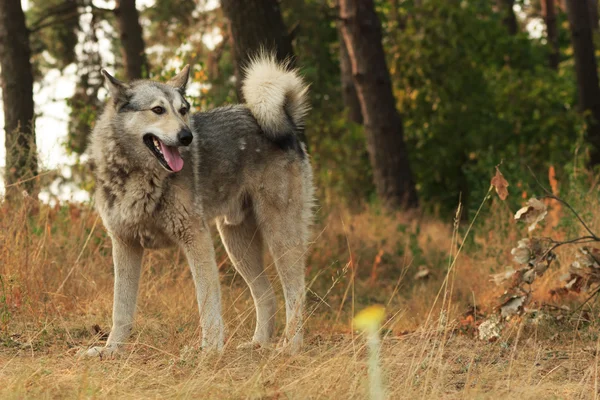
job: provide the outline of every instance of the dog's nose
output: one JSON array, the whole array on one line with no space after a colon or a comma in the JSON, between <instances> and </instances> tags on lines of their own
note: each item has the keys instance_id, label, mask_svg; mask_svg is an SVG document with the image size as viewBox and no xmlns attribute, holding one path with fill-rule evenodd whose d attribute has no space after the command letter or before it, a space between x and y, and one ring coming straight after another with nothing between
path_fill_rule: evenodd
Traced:
<instances>
[{"instance_id":1,"label":"dog's nose","mask_svg":"<svg viewBox=\"0 0 600 400\"><path fill-rule=\"evenodd\" d=\"M193 139L193 135L192 134L189 130L185 129L182 129L178 134L178 139L181 145L186 146L190 145Z\"/></svg>"}]
</instances>

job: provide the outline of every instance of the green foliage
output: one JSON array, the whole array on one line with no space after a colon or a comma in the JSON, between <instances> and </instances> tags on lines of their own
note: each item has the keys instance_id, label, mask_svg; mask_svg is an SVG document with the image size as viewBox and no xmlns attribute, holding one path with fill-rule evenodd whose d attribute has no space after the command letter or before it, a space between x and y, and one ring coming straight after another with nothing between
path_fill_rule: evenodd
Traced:
<instances>
[{"instance_id":1,"label":"green foliage","mask_svg":"<svg viewBox=\"0 0 600 400\"><path fill-rule=\"evenodd\" d=\"M39 54L46 50L52 59L51 61L44 57L37 62L61 69L65 67L76 60L75 49L78 39L77 35L79 31L79 15L78 4L76 0L30 0L30 6L27 13L28 25L32 29L36 30L35 34L30 35L32 51L35 54Z\"/></svg>"},{"instance_id":2,"label":"green foliage","mask_svg":"<svg viewBox=\"0 0 600 400\"><path fill-rule=\"evenodd\" d=\"M358 205L374 195L371 170L366 149L366 141L362 127L348 122L343 113L337 113L334 117L325 115L314 109L307 124L310 127L307 134L313 165L315 169L315 179L320 191L320 200L327 205L337 206L342 198L348 205Z\"/></svg>"},{"instance_id":3,"label":"green foliage","mask_svg":"<svg viewBox=\"0 0 600 400\"><path fill-rule=\"evenodd\" d=\"M196 2L192 0L156 0L153 5L145 10L145 15L149 20L151 24L151 30L157 29L165 32L177 28L180 30L184 27L188 27L193 23L194 17L193 13L196 7Z\"/></svg>"},{"instance_id":4,"label":"green foliage","mask_svg":"<svg viewBox=\"0 0 600 400\"><path fill-rule=\"evenodd\" d=\"M340 77L338 51L339 47L336 26L336 10L330 6L326 0L283 0L284 6L283 10L286 24L291 32L295 54L304 77L312 84L311 97L313 108L331 111L335 110L340 111Z\"/></svg>"},{"instance_id":5,"label":"green foliage","mask_svg":"<svg viewBox=\"0 0 600 400\"><path fill-rule=\"evenodd\" d=\"M67 100L67 104L71 109L69 117L69 131L67 137L67 142L65 146L68 154L74 153L79 154L83 154L86 149L89 134L102 109L102 106L96 97L87 96L85 92L77 91L73 97Z\"/></svg>"},{"instance_id":6,"label":"green foliage","mask_svg":"<svg viewBox=\"0 0 600 400\"><path fill-rule=\"evenodd\" d=\"M526 190L528 167L538 173L544 173L551 164L560 168L572 159L573 150L582 134L582 121L573 108L575 88L571 75L553 71L546 67L547 48L539 41L528 38L526 34L510 35L489 1L466 2L439 0L427 0L416 7L411 1L403 2L400 11L402 29L396 29L394 24L386 24L388 31L386 43L396 96L403 115L413 168L421 197L430 204L439 204L448 211L457 204L460 192L463 202L470 208L477 207L478 201L470 201L471 193L485 193L495 166L503 160L503 170L507 175L522 174Z\"/></svg>"}]
</instances>

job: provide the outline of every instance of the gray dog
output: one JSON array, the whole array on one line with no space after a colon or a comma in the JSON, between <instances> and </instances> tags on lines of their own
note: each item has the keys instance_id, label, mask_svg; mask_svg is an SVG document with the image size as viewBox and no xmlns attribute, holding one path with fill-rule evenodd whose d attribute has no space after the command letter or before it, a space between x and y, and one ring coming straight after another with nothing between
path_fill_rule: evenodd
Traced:
<instances>
[{"instance_id":1,"label":"gray dog","mask_svg":"<svg viewBox=\"0 0 600 400\"><path fill-rule=\"evenodd\" d=\"M286 319L284 349L295 353L301 348L305 287L305 263L312 213L314 192L311 168L304 144L299 139L308 109L307 86L295 71L266 54L261 54L249 63L242 87L246 104L223 107L190 115L190 106L184 97L189 74L189 65L166 84L145 80L123 83L103 71L112 97L98 121L91 136L90 153L96 181L96 202L98 211L112 239L115 276L112 330L105 346L89 349L87 355L113 356L126 341L132 329L144 250L179 245L185 252L194 280L202 330L202 348L220 350L224 345L224 336L219 279L209 224L214 220L232 263L250 288L256 309L256 326L251 345L265 345L273 339L276 298L263 266L263 248L265 243L273 258L285 295Z\"/></svg>"}]
</instances>

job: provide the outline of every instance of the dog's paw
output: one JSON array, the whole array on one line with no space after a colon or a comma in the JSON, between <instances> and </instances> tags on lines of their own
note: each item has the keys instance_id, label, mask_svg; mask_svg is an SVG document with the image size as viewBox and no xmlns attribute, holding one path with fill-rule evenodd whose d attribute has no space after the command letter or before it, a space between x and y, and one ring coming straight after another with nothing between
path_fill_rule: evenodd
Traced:
<instances>
[{"instance_id":1,"label":"dog's paw","mask_svg":"<svg viewBox=\"0 0 600 400\"><path fill-rule=\"evenodd\" d=\"M294 355L299 354L302 348L303 343L303 339L301 335L295 335L290 341L288 338L284 338L278 343L277 349L280 353L288 355Z\"/></svg>"},{"instance_id":2,"label":"dog's paw","mask_svg":"<svg viewBox=\"0 0 600 400\"><path fill-rule=\"evenodd\" d=\"M119 354L119 350L117 346L107 346L101 347L93 347L82 353L83 356L93 358L99 358L100 360L109 359L114 359Z\"/></svg>"}]
</instances>

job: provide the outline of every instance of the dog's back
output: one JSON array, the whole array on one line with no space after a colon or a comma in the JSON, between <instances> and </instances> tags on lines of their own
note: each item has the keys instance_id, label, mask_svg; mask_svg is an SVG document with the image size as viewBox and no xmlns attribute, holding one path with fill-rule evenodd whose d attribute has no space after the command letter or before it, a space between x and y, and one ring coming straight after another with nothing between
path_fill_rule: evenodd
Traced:
<instances>
[{"instance_id":1,"label":"dog's back","mask_svg":"<svg viewBox=\"0 0 600 400\"><path fill-rule=\"evenodd\" d=\"M192 120L195 141L192 147L198 157L196 161L197 187L206 213L212 217L216 217L223 213L230 213L236 204L246 207L249 199L267 196L270 203L286 203L292 200L285 196L301 197L308 207L312 207L312 177L305 146L300 139L304 131L305 117L308 110L307 87L294 70L289 70L286 64L279 63L271 56L262 54L251 62L246 71L243 90L246 101L244 105L225 106L193 115ZM310 188L304 197L298 195L303 191L294 186L297 179L299 186Z\"/></svg>"}]
</instances>

